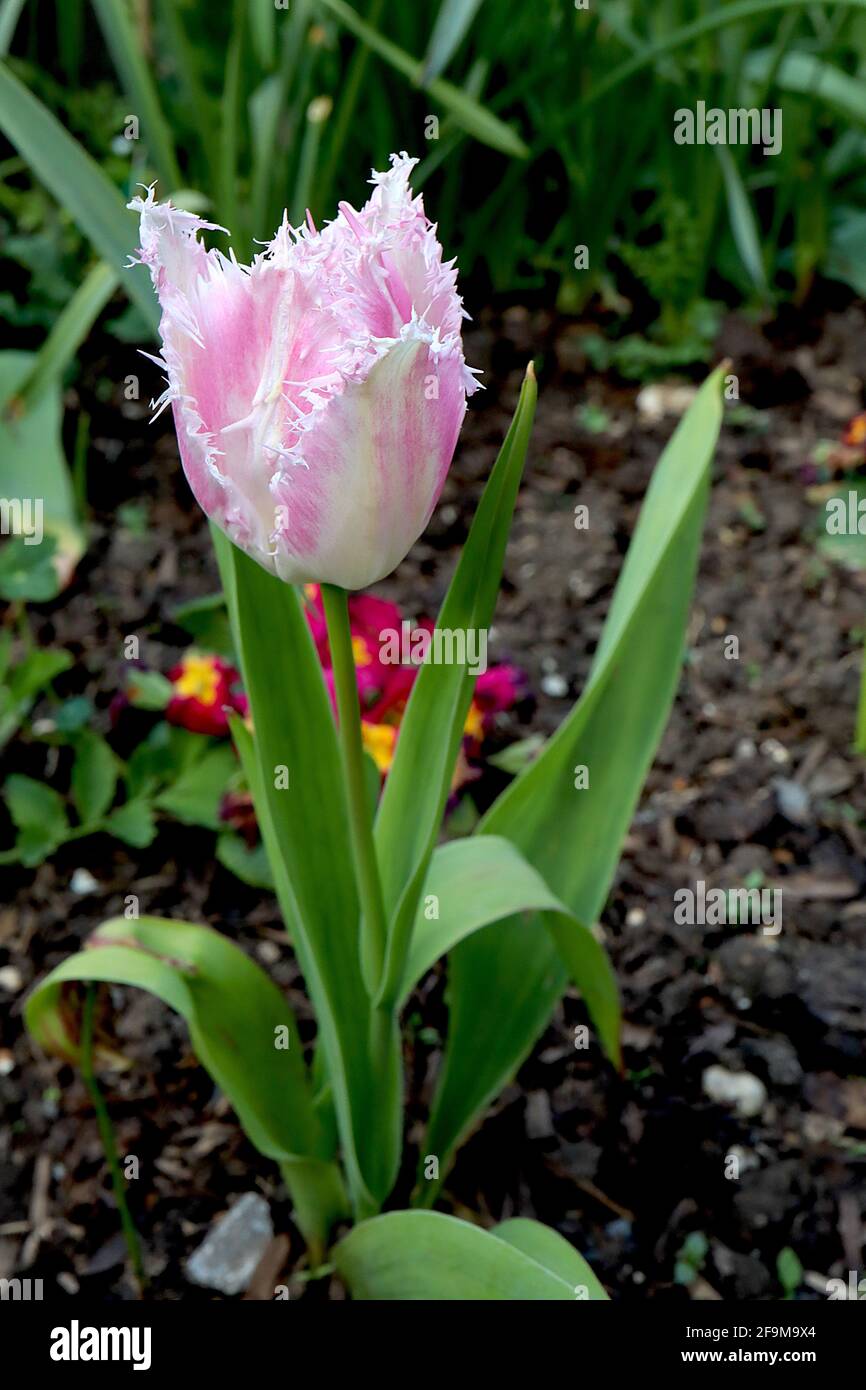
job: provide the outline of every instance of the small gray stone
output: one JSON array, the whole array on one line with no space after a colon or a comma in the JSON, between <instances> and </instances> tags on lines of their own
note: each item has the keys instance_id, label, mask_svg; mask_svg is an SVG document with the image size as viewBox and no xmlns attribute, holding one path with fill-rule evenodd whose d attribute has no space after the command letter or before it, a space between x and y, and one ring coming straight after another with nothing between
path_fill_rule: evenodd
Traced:
<instances>
[{"instance_id":1,"label":"small gray stone","mask_svg":"<svg viewBox=\"0 0 866 1390\"><path fill-rule=\"evenodd\" d=\"M550 1099L546 1091L539 1090L528 1093L526 1104L526 1131L529 1138L535 1140L549 1138L554 1132Z\"/></svg>"},{"instance_id":2,"label":"small gray stone","mask_svg":"<svg viewBox=\"0 0 866 1390\"><path fill-rule=\"evenodd\" d=\"M236 1295L245 1290L274 1233L268 1203L258 1193L245 1193L211 1229L200 1246L187 1261L186 1274L190 1281L204 1287L215 1289L229 1296Z\"/></svg>"},{"instance_id":3,"label":"small gray stone","mask_svg":"<svg viewBox=\"0 0 866 1390\"><path fill-rule=\"evenodd\" d=\"M564 677L558 673L551 673L542 677L541 684L541 688L544 694L552 698L564 698L568 692L568 684Z\"/></svg>"},{"instance_id":4,"label":"small gray stone","mask_svg":"<svg viewBox=\"0 0 866 1390\"><path fill-rule=\"evenodd\" d=\"M783 817L794 825L804 826L811 821L810 799L807 791L800 783L792 779L776 778L774 784L778 808Z\"/></svg>"},{"instance_id":5,"label":"small gray stone","mask_svg":"<svg viewBox=\"0 0 866 1390\"><path fill-rule=\"evenodd\" d=\"M742 1118L750 1118L760 1113L767 1100L766 1088L758 1078L747 1072L732 1073L718 1064L704 1070L702 1081L703 1092L712 1100L723 1105L731 1105Z\"/></svg>"}]
</instances>

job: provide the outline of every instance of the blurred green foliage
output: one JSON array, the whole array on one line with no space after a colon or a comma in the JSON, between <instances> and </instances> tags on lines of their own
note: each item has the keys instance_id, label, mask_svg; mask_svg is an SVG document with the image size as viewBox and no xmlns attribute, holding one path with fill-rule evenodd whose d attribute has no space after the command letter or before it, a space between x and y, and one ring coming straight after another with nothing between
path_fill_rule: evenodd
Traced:
<instances>
[{"instance_id":1,"label":"blurred green foliage","mask_svg":"<svg viewBox=\"0 0 866 1390\"><path fill-rule=\"evenodd\" d=\"M229 225L239 258L272 234L285 206L296 223L308 207L317 221L332 214L336 199L363 200L367 171L401 148L421 157L416 183L427 190L446 245L479 296L489 292L557 294L560 308L577 312L608 279L640 306L662 347L680 338L695 343L696 306L707 298L772 306L779 298L803 298L821 270L861 286L862 270L849 248L866 215L866 0L820 5L794 0L666 0L649 7L630 0L593 0L585 9L568 0L446 0L426 5L390 0L228 0L6 0L0 11L0 46L9 45L8 68L85 148L123 195L158 176L161 190ZM0 307L20 326L47 325L80 277L81 242L71 220L26 173L27 150L5 159L0 204ZM709 106L780 108L784 118L782 150L770 158L753 146L676 145L673 113L700 100ZM588 266L576 269L578 246L588 249ZM138 139L127 139L130 115L139 121ZM0 102L0 127L10 131Z\"/></svg>"}]
</instances>

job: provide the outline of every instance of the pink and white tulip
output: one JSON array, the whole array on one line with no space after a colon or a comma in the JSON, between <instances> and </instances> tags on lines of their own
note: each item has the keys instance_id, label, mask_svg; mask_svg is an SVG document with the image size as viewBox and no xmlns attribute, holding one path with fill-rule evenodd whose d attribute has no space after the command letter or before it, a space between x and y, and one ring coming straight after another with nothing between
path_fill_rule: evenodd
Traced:
<instances>
[{"instance_id":1,"label":"pink and white tulip","mask_svg":"<svg viewBox=\"0 0 866 1390\"><path fill-rule=\"evenodd\" d=\"M468 397L478 386L462 355L462 310L453 262L444 263L435 230L408 184L415 159L392 155L390 171L373 175L374 192L360 212L341 202L338 216L319 232L311 224L292 229L286 219L267 248L248 268L199 242L200 230L225 230L148 195L129 204L141 215L140 261L149 267L162 309L161 333L168 386L157 406L172 404L184 471L201 508L233 541L269 571L288 582L323 582L358 590L394 570L429 521L451 463Z\"/></svg>"}]
</instances>

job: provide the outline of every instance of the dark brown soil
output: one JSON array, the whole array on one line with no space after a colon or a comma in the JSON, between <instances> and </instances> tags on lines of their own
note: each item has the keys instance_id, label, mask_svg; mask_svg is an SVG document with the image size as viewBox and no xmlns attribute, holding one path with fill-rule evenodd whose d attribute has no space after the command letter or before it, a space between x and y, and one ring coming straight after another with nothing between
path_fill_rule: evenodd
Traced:
<instances>
[{"instance_id":1,"label":"dark brown soil","mask_svg":"<svg viewBox=\"0 0 866 1390\"><path fill-rule=\"evenodd\" d=\"M574 1051L572 1027L584 1017L579 1000L567 997L541 1042L456 1163L443 1203L491 1223L511 1214L534 1215L559 1229L587 1255L614 1298L780 1298L777 1254L792 1246L807 1273L798 1296L815 1298L825 1277L861 1268L866 1154L866 921L862 761L850 752L864 623L864 576L830 567L814 550L815 503L807 498L807 463L817 440L836 437L863 403L860 370L866 314L856 305L829 314L819 328L804 316L766 332L732 318L718 343L739 376L741 401L763 412L757 421L735 411L720 444L681 691L629 835L602 922L624 995L627 1077L617 1079L598 1054ZM529 471L518 505L490 658L514 660L528 671L536 703L510 719L504 737L554 729L581 689L653 464L675 418L652 423L636 408L636 389L586 374L578 329L516 306L483 316L469 338L467 358L485 369L486 393L473 402L446 492L428 533L382 591L414 614L434 614L514 403L526 358L538 360L542 389ZM135 891L145 911L208 922L240 941L287 990L307 1038L314 1026L273 900L243 886L212 861L212 836L173 826L136 858L105 838L70 846L36 873L6 870L8 907L0 911L0 963L20 971L20 988L6 992L0 1039L13 1068L0 1078L0 1278L20 1271L99 1298L134 1297L91 1106L77 1075L36 1053L21 1026L25 991ZM164 670L184 640L167 618L175 604L218 587L206 529L188 495L164 421L149 428L146 406L101 399L100 385L137 371L149 396L157 373L118 347L88 364L81 400L92 416L89 492L93 507L92 545L72 587L54 604L33 611L40 641L66 645L78 658L62 688L91 695L106 716L121 671L123 634L140 634L143 659ZM291 1236L282 1276L297 1297L341 1297L335 1282L302 1283L303 1255L275 1169L252 1149L191 1052L182 1024L148 997L117 991L119 1034L135 1066L104 1082L121 1152L139 1157L141 1178L129 1187L154 1299L216 1297L187 1283L182 1264L235 1193L257 1188L271 1201L276 1229ZM765 887L784 881L784 929L775 937L744 927L676 926L673 893L696 882L733 887L757 873ZM745 1120L705 1096L701 1076L711 1064L758 1076L769 1096L758 1117ZM428 1094L438 1049L413 1042L410 1140ZM690 1290L675 1282L675 1260L690 1232L706 1235L709 1254ZM430 1029L445 1026L439 981L423 989L412 1009ZM117 506L131 500L147 503L149 531L139 539L117 524ZM15 745L7 764L43 773L44 747ZM72 893L70 877L85 866L100 886L87 897ZM578 500L589 505L591 526L576 544L572 511ZM604 409L609 428L591 433L581 406ZM739 660L725 659L725 636L739 637ZM725 1178L725 1159L740 1157L740 1180Z\"/></svg>"}]
</instances>

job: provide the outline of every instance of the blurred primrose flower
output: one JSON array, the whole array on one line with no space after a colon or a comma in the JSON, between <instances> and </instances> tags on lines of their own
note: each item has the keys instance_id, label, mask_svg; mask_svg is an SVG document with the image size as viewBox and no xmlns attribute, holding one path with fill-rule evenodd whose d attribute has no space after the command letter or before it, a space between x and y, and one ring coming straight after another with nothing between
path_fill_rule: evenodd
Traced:
<instances>
[{"instance_id":1,"label":"blurred primrose flower","mask_svg":"<svg viewBox=\"0 0 866 1390\"><path fill-rule=\"evenodd\" d=\"M226 230L154 198L153 187L128 205L140 213L140 261L149 268L161 306L162 357L169 384L155 407L172 405L183 467L201 508L235 544L270 572L290 583L322 582L357 591L394 570L429 521L451 463L468 396L479 386L463 357L461 330L464 315L453 262L444 262L435 231L408 182L416 160L392 154L390 171L372 174L373 193L360 212L341 201L337 217L318 232L308 212L306 225L292 229L286 217L266 250L247 267L198 241L200 230Z\"/></svg>"},{"instance_id":2,"label":"blurred primrose flower","mask_svg":"<svg viewBox=\"0 0 866 1390\"><path fill-rule=\"evenodd\" d=\"M233 710L246 717L248 710L248 700L240 689L240 673L232 666L217 656L190 650L167 674L172 686L172 694L165 711L168 722L196 733L220 736L229 734L228 713Z\"/></svg>"},{"instance_id":3,"label":"blurred primrose flower","mask_svg":"<svg viewBox=\"0 0 866 1390\"><path fill-rule=\"evenodd\" d=\"M384 779L392 764L402 718L419 667L384 663L380 659L379 631L400 628L402 616L397 604L368 595L351 595L348 603L361 718L362 743ZM219 736L229 734L227 715L232 709L247 717L248 701L240 687L240 673L220 657L191 650L167 673L172 692L165 711L168 721L193 732ZM467 717L451 790L451 806L461 788L482 774L478 765L483 743L494 728L497 715L511 708L529 692L525 675L517 666L493 666L479 676ZM336 712L330 654L319 586L307 585L304 591L306 616ZM223 799L220 818L237 830L251 846L257 837L252 799L247 791L230 791Z\"/></svg>"}]
</instances>

